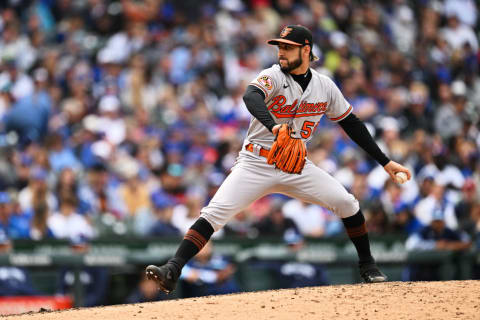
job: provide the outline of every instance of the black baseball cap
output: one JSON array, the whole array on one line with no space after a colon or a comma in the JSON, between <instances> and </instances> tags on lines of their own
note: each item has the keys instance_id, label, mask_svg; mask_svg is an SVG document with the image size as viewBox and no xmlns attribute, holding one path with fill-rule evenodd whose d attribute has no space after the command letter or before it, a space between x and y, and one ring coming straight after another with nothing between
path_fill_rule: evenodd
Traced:
<instances>
[{"instance_id":1,"label":"black baseball cap","mask_svg":"<svg viewBox=\"0 0 480 320\"><path fill-rule=\"evenodd\" d=\"M299 25L289 25L284 27L280 33L280 38L271 39L267 41L268 44L273 45L278 45L279 43L283 43L297 46L301 46L308 45L312 48L313 44L313 39L312 34L309 29L303 26ZM311 61L318 60L311 50Z\"/></svg>"}]
</instances>

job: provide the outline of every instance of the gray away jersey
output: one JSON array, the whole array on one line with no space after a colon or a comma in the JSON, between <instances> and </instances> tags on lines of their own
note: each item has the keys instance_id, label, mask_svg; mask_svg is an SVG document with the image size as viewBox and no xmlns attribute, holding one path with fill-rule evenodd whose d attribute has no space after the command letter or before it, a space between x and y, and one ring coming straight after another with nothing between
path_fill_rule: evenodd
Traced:
<instances>
[{"instance_id":1,"label":"gray away jersey","mask_svg":"<svg viewBox=\"0 0 480 320\"><path fill-rule=\"evenodd\" d=\"M324 113L332 121L336 122L341 120L348 116L352 111L352 107L346 100L338 88L332 80L326 76L320 74L311 68L312 78L304 93L299 84L294 80L290 74L282 72L279 65L276 64L271 67L262 71L250 84L256 86L264 92L265 96L265 102L270 113L277 124L290 123L295 133L295 138L300 138L306 142L310 140L311 136ZM253 117L248 130L246 139L246 143L251 143L258 144L268 149L270 148L274 140L274 135L259 121Z\"/></svg>"}]
</instances>

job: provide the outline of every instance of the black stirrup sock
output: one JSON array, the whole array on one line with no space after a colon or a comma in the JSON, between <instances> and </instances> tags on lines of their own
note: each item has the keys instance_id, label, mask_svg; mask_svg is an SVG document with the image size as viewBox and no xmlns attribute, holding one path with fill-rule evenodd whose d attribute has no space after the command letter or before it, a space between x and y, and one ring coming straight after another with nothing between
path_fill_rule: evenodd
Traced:
<instances>
[{"instance_id":1,"label":"black stirrup sock","mask_svg":"<svg viewBox=\"0 0 480 320\"><path fill-rule=\"evenodd\" d=\"M360 209L356 214L350 217L344 218L342 220L348 235L355 247L357 251L359 258L359 264L370 263L374 263L374 259L371 254L367 228L366 227L365 219Z\"/></svg>"},{"instance_id":2,"label":"black stirrup sock","mask_svg":"<svg viewBox=\"0 0 480 320\"><path fill-rule=\"evenodd\" d=\"M208 221L203 218L199 218L190 228L185 235L178 248L174 257L168 261L174 264L180 271L186 263L192 258L203 248L210 238L214 231L213 227L211 225Z\"/></svg>"}]
</instances>

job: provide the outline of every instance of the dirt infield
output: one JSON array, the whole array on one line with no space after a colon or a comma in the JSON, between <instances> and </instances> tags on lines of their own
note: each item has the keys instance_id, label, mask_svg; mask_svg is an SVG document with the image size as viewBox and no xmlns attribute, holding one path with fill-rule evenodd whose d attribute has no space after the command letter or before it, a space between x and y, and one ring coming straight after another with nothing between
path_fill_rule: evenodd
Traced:
<instances>
[{"instance_id":1,"label":"dirt infield","mask_svg":"<svg viewBox=\"0 0 480 320\"><path fill-rule=\"evenodd\" d=\"M6 319L23 320L50 319L54 320L67 319L71 320L98 319L155 319L162 320L175 319L195 320L212 319L302 319L389 319L480 319L480 281L450 281L446 282L394 282L369 285L365 284L317 287L298 289L270 291L168 301L151 303L111 306L19 315L6 317Z\"/></svg>"}]
</instances>

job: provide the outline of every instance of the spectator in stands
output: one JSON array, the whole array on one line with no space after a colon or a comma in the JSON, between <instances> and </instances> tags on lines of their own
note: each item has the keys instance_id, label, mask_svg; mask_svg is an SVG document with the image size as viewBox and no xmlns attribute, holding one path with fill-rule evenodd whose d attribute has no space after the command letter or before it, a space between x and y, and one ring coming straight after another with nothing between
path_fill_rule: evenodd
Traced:
<instances>
[{"instance_id":1,"label":"spectator in stands","mask_svg":"<svg viewBox=\"0 0 480 320\"><path fill-rule=\"evenodd\" d=\"M252 208L247 208L236 215L226 224L225 229L225 236L231 236L251 238L256 238L258 235L258 230L253 227L253 226L256 221L251 209Z\"/></svg>"},{"instance_id":2,"label":"spectator in stands","mask_svg":"<svg viewBox=\"0 0 480 320\"><path fill-rule=\"evenodd\" d=\"M450 46L453 51L459 51L467 45L471 47L474 51L478 51L478 40L474 32L470 26L461 23L459 16L463 16L460 12L450 11L447 14L447 26L441 31L445 39Z\"/></svg>"},{"instance_id":3,"label":"spectator in stands","mask_svg":"<svg viewBox=\"0 0 480 320\"><path fill-rule=\"evenodd\" d=\"M234 277L237 268L224 257L214 253L212 243L208 242L202 250L186 265L182 271L181 277L184 297L191 297L211 295L234 293L239 291L239 287Z\"/></svg>"},{"instance_id":4,"label":"spectator in stands","mask_svg":"<svg viewBox=\"0 0 480 320\"><path fill-rule=\"evenodd\" d=\"M194 222L198 219L201 209L203 205L204 198L197 194L193 193L189 193L185 200L185 204L179 204L174 207L171 222L180 232L181 234L185 234Z\"/></svg>"},{"instance_id":5,"label":"spectator in stands","mask_svg":"<svg viewBox=\"0 0 480 320\"><path fill-rule=\"evenodd\" d=\"M60 199L60 207L59 211L52 214L48 219L47 226L52 231L54 238L65 239L88 238L93 238L95 234L95 231L85 217L76 212L77 202L75 198L68 195Z\"/></svg>"},{"instance_id":6,"label":"spectator in stands","mask_svg":"<svg viewBox=\"0 0 480 320\"><path fill-rule=\"evenodd\" d=\"M46 70L42 69L37 69L34 74L35 84L35 89L28 89L28 82L20 79L27 79L24 74L19 80L13 84L12 90L16 90L17 100L7 114L4 119L7 132L12 131L17 133L20 139L21 145L26 145L32 142L39 142L44 138L47 133L48 122L51 111L51 102L49 94L45 89L45 84L48 76ZM10 65L10 68L18 68ZM17 71L12 72L16 73Z\"/></svg>"},{"instance_id":7,"label":"spectator in stands","mask_svg":"<svg viewBox=\"0 0 480 320\"><path fill-rule=\"evenodd\" d=\"M28 178L28 173L29 169L25 166L21 162L17 152L15 149L4 145L2 147L0 142L0 153L3 155L0 158L0 190L5 190L9 188L16 189L20 189L24 187L26 182Z\"/></svg>"},{"instance_id":8,"label":"spectator in stands","mask_svg":"<svg viewBox=\"0 0 480 320\"><path fill-rule=\"evenodd\" d=\"M394 220L392 223L393 232L411 234L418 231L422 226L415 216L412 209L410 205L403 205L396 209L395 214Z\"/></svg>"},{"instance_id":9,"label":"spectator in stands","mask_svg":"<svg viewBox=\"0 0 480 320\"><path fill-rule=\"evenodd\" d=\"M418 130L423 130L427 132L432 132L432 110L428 108L429 98L429 94L427 86L421 82L413 82L410 86L410 102L409 107L405 109L404 114L407 121L407 125L404 132L408 135L414 134L413 133Z\"/></svg>"},{"instance_id":10,"label":"spectator in stands","mask_svg":"<svg viewBox=\"0 0 480 320\"><path fill-rule=\"evenodd\" d=\"M58 200L63 196L71 196L78 199L77 211L81 214L89 214L89 205L83 201L80 197L79 186L79 180L77 177L77 173L71 167L66 167L61 170L58 177L55 189L55 194Z\"/></svg>"},{"instance_id":11,"label":"spectator in stands","mask_svg":"<svg viewBox=\"0 0 480 320\"><path fill-rule=\"evenodd\" d=\"M298 227L292 219L285 217L282 211L282 204L276 203L270 210L268 215L253 226L258 230L259 234L266 236L272 236L283 237L286 231L290 229L296 230L298 233Z\"/></svg>"},{"instance_id":12,"label":"spectator in stands","mask_svg":"<svg viewBox=\"0 0 480 320\"><path fill-rule=\"evenodd\" d=\"M57 173L61 172L64 168L70 168L74 170L79 170L80 165L76 157L70 147L64 144L62 140L62 136L58 133L54 133L46 137L46 141L45 143L48 149L49 159L49 163L53 171Z\"/></svg>"},{"instance_id":13,"label":"spectator in stands","mask_svg":"<svg viewBox=\"0 0 480 320\"><path fill-rule=\"evenodd\" d=\"M440 102L439 100L440 105L436 109L434 120L435 129L443 139L448 139L461 133L463 125L462 120L456 111L453 102L454 100L463 99L466 93L466 87L464 83L455 81L450 87L448 84L444 83L439 84L438 91Z\"/></svg>"},{"instance_id":14,"label":"spectator in stands","mask_svg":"<svg viewBox=\"0 0 480 320\"><path fill-rule=\"evenodd\" d=\"M24 188L18 193L18 201L22 210L27 211L32 209L33 203L36 198L43 198L47 203L49 207L52 211L57 209L57 201L53 193L49 188L47 181L48 172L44 169L39 167L35 167L30 170L30 174L29 181L28 185Z\"/></svg>"},{"instance_id":15,"label":"spectator in stands","mask_svg":"<svg viewBox=\"0 0 480 320\"><path fill-rule=\"evenodd\" d=\"M468 249L471 247L472 243L469 236L464 232L460 231L455 231L447 227L445 219L445 212L438 208L432 213L431 221L430 224L422 229L417 233L413 234L407 239L406 246L407 250L437 250L441 251L445 250L452 251L463 251ZM409 268L409 280L420 281L441 280L440 269L437 263L431 265L427 264L417 265L411 265Z\"/></svg>"},{"instance_id":16,"label":"spectator in stands","mask_svg":"<svg viewBox=\"0 0 480 320\"><path fill-rule=\"evenodd\" d=\"M367 175L368 171L365 167L361 169L359 167L355 172L353 178L353 183L351 187L351 192L359 202L362 208L365 208L367 212L371 206L377 201L376 197L372 189L368 187Z\"/></svg>"},{"instance_id":17,"label":"spectator in stands","mask_svg":"<svg viewBox=\"0 0 480 320\"><path fill-rule=\"evenodd\" d=\"M47 204L44 201L40 200L34 203L33 210L33 216L31 220L30 227L30 238L34 240L41 240L54 237L52 230L48 226L48 221L50 214Z\"/></svg>"},{"instance_id":18,"label":"spectator in stands","mask_svg":"<svg viewBox=\"0 0 480 320\"><path fill-rule=\"evenodd\" d=\"M384 209L381 205L373 205L369 210L366 218L367 222L367 227L370 233L378 235L382 235L386 234L390 231L390 227L389 218L386 213Z\"/></svg>"},{"instance_id":19,"label":"spectator in stands","mask_svg":"<svg viewBox=\"0 0 480 320\"><path fill-rule=\"evenodd\" d=\"M124 141L126 137L126 127L124 119L119 115L120 109L120 102L116 96L112 95L108 95L101 98L98 108L99 108L100 116L98 120L100 123L101 132L105 135L106 140L113 145L117 145Z\"/></svg>"},{"instance_id":20,"label":"spectator in stands","mask_svg":"<svg viewBox=\"0 0 480 320\"><path fill-rule=\"evenodd\" d=\"M435 174L432 172L428 172L430 173L424 172L422 175L422 170L417 177L418 185L419 188L417 197L413 200L412 204L415 205L422 200L427 197L432 193L432 191L434 184Z\"/></svg>"},{"instance_id":21,"label":"spectator in stands","mask_svg":"<svg viewBox=\"0 0 480 320\"><path fill-rule=\"evenodd\" d=\"M397 184L393 181L389 179L385 182L382 194L380 195L380 199L381 205L387 216L390 221L394 220L395 212L401 207L406 204L402 200L401 195L402 197L402 190L401 186Z\"/></svg>"},{"instance_id":22,"label":"spectator in stands","mask_svg":"<svg viewBox=\"0 0 480 320\"><path fill-rule=\"evenodd\" d=\"M147 69L148 65L145 56L141 54L134 54L130 60L130 66L125 73L125 81L129 84L121 94L120 97L129 112L134 112L140 115L144 111L150 112L154 109L158 99L157 92L157 88L155 88L151 82L152 71Z\"/></svg>"},{"instance_id":23,"label":"spectator in stands","mask_svg":"<svg viewBox=\"0 0 480 320\"><path fill-rule=\"evenodd\" d=\"M276 273L280 288L291 288L315 286L327 285L328 283L327 277L325 269L322 265L306 262L302 262L293 260L291 261L279 261L273 271ZM291 254L297 254L301 249L305 247L305 241L302 235L290 228L285 234L283 238Z\"/></svg>"},{"instance_id":24,"label":"spectator in stands","mask_svg":"<svg viewBox=\"0 0 480 320\"><path fill-rule=\"evenodd\" d=\"M445 175L439 173L435 178L433 187L430 194L416 205L414 210L415 216L420 223L424 226L429 226L433 219L433 215L437 212L441 212L447 227L452 230L456 230L458 227L458 222L456 218L453 204L445 197L445 187L447 183Z\"/></svg>"},{"instance_id":25,"label":"spectator in stands","mask_svg":"<svg viewBox=\"0 0 480 320\"><path fill-rule=\"evenodd\" d=\"M104 214L110 214L119 219L124 217L125 213L124 203L119 201L118 190L111 180L110 172L105 164L101 162L98 162L87 171L86 181L81 181L79 189L80 201L85 204L89 214L93 216L93 217Z\"/></svg>"},{"instance_id":26,"label":"spectator in stands","mask_svg":"<svg viewBox=\"0 0 480 320\"><path fill-rule=\"evenodd\" d=\"M27 271L22 268L5 266L0 266L0 296L27 296L38 295L39 293L34 287L32 283L29 275ZM10 251L12 246L10 241L5 232L0 228L0 254L5 254Z\"/></svg>"},{"instance_id":27,"label":"spectator in stands","mask_svg":"<svg viewBox=\"0 0 480 320\"><path fill-rule=\"evenodd\" d=\"M31 216L31 214L20 211L18 206L7 192L0 192L0 228L8 237L13 239L24 238L29 238L29 227Z\"/></svg>"},{"instance_id":28,"label":"spectator in stands","mask_svg":"<svg viewBox=\"0 0 480 320\"><path fill-rule=\"evenodd\" d=\"M151 227L148 234L152 236L180 236L180 230L172 224L173 209L175 204L174 200L168 195L160 191L156 191L151 197L153 205L153 209L154 219L152 222Z\"/></svg>"},{"instance_id":29,"label":"spectator in stands","mask_svg":"<svg viewBox=\"0 0 480 320\"><path fill-rule=\"evenodd\" d=\"M327 227L327 218L328 212L324 209L317 205L309 204L296 199L293 199L288 201L283 205L282 210L284 217L291 219L299 229L300 233L304 236L317 237L321 237L325 235Z\"/></svg>"},{"instance_id":30,"label":"spectator in stands","mask_svg":"<svg viewBox=\"0 0 480 320\"><path fill-rule=\"evenodd\" d=\"M413 234L407 241L407 249L412 250L430 250L434 249L443 250L450 250L459 251L468 249L471 245L470 237L464 232L449 229L446 225L445 216L444 212L440 210L436 210L432 215L431 224L421 229L419 233Z\"/></svg>"},{"instance_id":31,"label":"spectator in stands","mask_svg":"<svg viewBox=\"0 0 480 320\"><path fill-rule=\"evenodd\" d=\"M140 167L136 161L126 155L121 161L117 161L117 170L120 176L124 181L119 188L118 193L120 197L118 200L124 202L127 213L127 217L132 217L136 215L139 210L150 210L150 201L149 194L150 192L146 183L139 177Z\"/></svg>"},{"instance_id":32,"label":"spectator in stands","mask_svg":"<svg viewBox=\"0 0 480 320\"><path fill-rule=\"evenodd\" d=\"M68 167L66 167L61 170L58 176L58 179L55 190L57 197L61 194L70 194L77 195L78 191L78 183L76 177L75 172L72 168Z\"/></svg>"}]
</instances>

